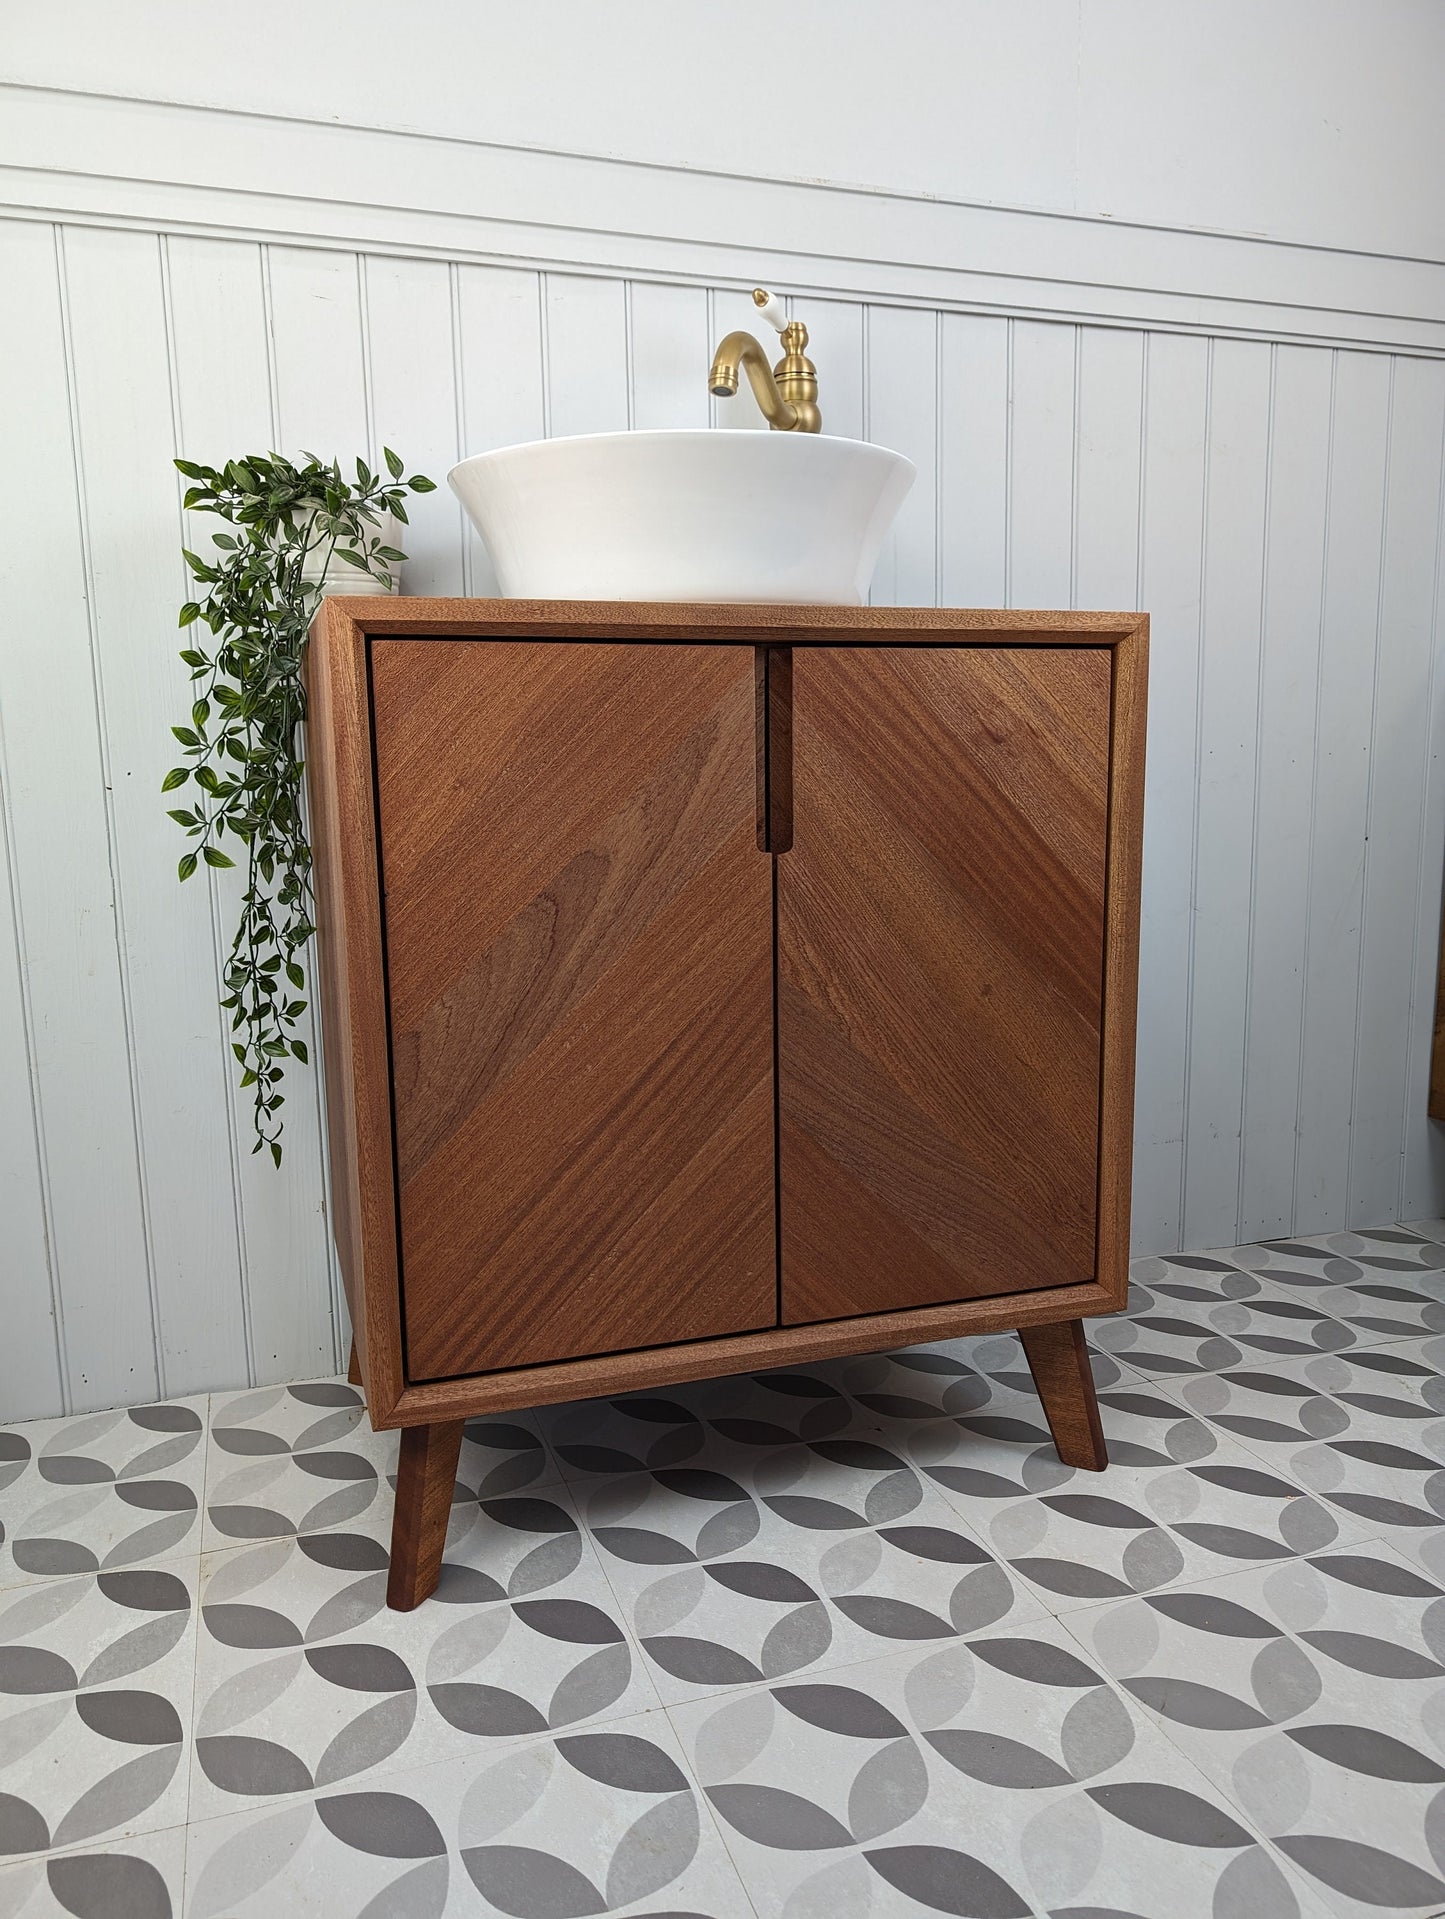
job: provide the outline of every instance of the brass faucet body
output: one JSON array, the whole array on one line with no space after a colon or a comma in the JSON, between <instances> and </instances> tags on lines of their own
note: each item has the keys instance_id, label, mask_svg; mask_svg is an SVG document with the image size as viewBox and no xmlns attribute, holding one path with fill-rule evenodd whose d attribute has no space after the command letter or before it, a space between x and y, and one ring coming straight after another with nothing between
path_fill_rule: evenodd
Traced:
<instances>
[{"instance_id":1,"label":"brass faucet body","mask_svg":"<svg viewBox=\"0 0 1445 1919\"><path fill-rule=\"evenodd\" d=\"M759 406L772 430L820 433L822 417L817 403L818 387L816 368L803 351L809 341L806 325L794 319L781 332L784 354L771 370L764 350L752 333L739 329L729 333L716 349L709 377L709 392L722 399L737 394L740 372L745 371ZM770 298L762 289L756 289L753 298L761 308Z\"/></svg>"}]
</instances>

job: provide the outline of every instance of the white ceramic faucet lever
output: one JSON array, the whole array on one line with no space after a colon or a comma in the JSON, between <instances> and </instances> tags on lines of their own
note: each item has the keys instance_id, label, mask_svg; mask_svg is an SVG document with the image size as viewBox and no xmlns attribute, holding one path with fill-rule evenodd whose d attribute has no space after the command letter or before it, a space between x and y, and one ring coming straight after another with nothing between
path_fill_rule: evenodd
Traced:
<instances>
[{"instance_id":1,"label":"white ceramic faucet lever","mask_svg":"<svg viewBox=\"0 0 1445 1919\"><path fill-rule=\"evenodd\" d=\"M788 318L783 301L776 296L762 288L754 288L752 296L760 316L766 319L775 330L781 334L788 324Z\"/></svg>"}]
</instances>

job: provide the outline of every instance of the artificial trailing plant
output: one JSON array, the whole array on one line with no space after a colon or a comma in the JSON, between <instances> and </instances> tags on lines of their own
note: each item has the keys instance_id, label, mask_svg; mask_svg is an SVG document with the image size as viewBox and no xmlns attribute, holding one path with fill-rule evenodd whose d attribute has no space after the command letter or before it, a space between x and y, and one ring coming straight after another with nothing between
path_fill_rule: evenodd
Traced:
<instances>
[{"instance_id":1,"label":"artificial trailing plant","mask_svg":"<svg viewBox=\"0 0 1445 1919\"><path fill-rule=\"evenodd\" d=\"M241 1086L252 1091L256 1153L267 1147L280 1166L284 1062L288 1056L307 1064L307 1048L294 1029L306 1006L303 950L312 933L312 857L304 818L298 732L306 711L303 663L309 628L325 589L322 576L334 555L391 589L391 567L405 557L376 530L387 513L406 523L403 494L434 491L434 482L419 474L403 479L403 462L386 448L387 479L357 459L355 484L343 478L339 466L305 454L302 466L276 455L248 456L216 469L178 458L174 464L190 482L183 506L220 516L236 530L214 535L215 557L208 561L183 548L186 565L205 593L181 607L179 625L208 627L211 642L181 650L196 689L188 724L172 728L188 759L165 775L163 792L192 785L191 803L169 814L196 844L178 862L182 882L202 863L225 869L237 864L221 844L228 833L247 848L241 913L223 973Z\"/></svg>"}]
</instances>

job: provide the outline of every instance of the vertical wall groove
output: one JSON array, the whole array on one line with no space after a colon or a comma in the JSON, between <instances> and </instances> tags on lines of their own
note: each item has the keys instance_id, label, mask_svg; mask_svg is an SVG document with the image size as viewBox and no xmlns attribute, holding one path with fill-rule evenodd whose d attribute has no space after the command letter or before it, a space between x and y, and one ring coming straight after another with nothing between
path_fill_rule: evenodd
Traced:
<instances>
[{"instance_id":1,"label":"vertical wall groove","mask_svg":"<svg viewBox=\"0 0 1445 1919\"><path fill-rule=\"evenodd\" d=\"M203 864L196 877L204 876L208 898L212 945L212 977L217 983L217 1059L221 1074L221 1103L223 1108L232 1182L231 1209L238 1255L245 1372L248 1383L255 1382L255 1365L250 1323L250 1276L248 1243L241 1185L240 1146L235 1103L230 1090L231 1059L229 1018L219 1004L228 944L222 925L220 891L215 870ZM159 239L168 380L170 393L174 445L182 457L188 457L179 379L168 236L162 234ZM190 579L183 560L178 553L179 604L189 599ZM187 536L185 510L178 505L182 542L197 551L196 544ZM177 486L178 496L184 498L184 486Z\"/></svg>"},{"instance_id":2,"label":"vertical wall groove","mask_svg":"<svg viewBox=\"0 0 1445 1919\"><path fill-rule=\"evenodd\" d=\"M77 387L64 229L56 226L55 235L66 387L70 415L76 510L86 591L93 711L105 797L104 808L114 933L125 1035L135 1175L141 1214L155 1386L159 1394L165 1391L157 1281L143 1127L137 1083L138 1061L113 794L114 784L106 726L104 680L96 627L96 594L94 560L85 474L84 436ZM74 1378L67 1383L74 1396Z\"/></svg>"},{"instance_id":3,"label":"vertical wall groove","mask_svg":"<svg viewBox=\"0 0 1445 1919\"><path fill-rule=\"evenodd\" d=\"M1311 735L1316 745L1311 772L1310 824L1306 854L1306 910L1298 1056L1299 1068L1296 1107L1297 1116L1303 1110L1305 1095L1306 1038L1310 997L1316 831L1319 785L1319 744L1324 675L1317 672L1314 693L1314 723ZM1331 527L1333 520L1333 486L1339 364L1338 350L1331 350L1331 373L1327 438L1326 485L1320 560L1321 575L1316 659L1323 657L1329 597ZM1297 1219L1300 1161L1300 1131L1297 1124L1290 1215Z\"/></svg>"},{"instance_id":4,"label":"vertical wall groove","mask_svg":"<svg viewBox=\"0 0 1445 1919\"><path fill-rule=\"evenodd\" d=\"M31 1127L43 1233L44 1281L49 1297L59 1401L56 1412L71 1411L63 1300L57 1267L53 1193L48 1161L35 1039L35 1022L22 901L17 880L17 856L9 797L12 793L5 736L4 702L0 699L0 830L5 850L7 893L11 912L18 993L22 1025L21 1042L26 1068ZM20 1274L19 1283L39 1283L39 1276Z\"/></svg>"},{"instance_id":5,"label":"vertical wall groove","mask_svg":"<svg viewBox=\"0 0 1445 1919\"><path fill-rule=\"evenodd\" d=\"M1243 1220L1245 1166L1247 1149L1252 1017L1259 874L1259 836L1261 813L1261 784L1266 744L1265 727L1266 651L1269 645L1268 607L1271 551L1270 535L1274 477L1278 364L1278 346L1270 344L1268 407L1265 433L1264 510L1259 596L1260 665L1256 689L1249 897L1250 909L1246 943L1243 1026L1241 1056L1237 1200L1235 1242L1245 1239Z\"/></svg>"},{"instance_id":6,"label":"vertical wall groove","mask_svg":"<svg viewBox=\"0 0 1445 1919\"><path fill-rule=\"evenodd\" d=\"M1415 1216L1416 1209L1411 1188L1411 1100L1423 1098L1429 1081L1436 985L1433 972L1422 979L1421 952L1437 955L1441 952L1439 911L1427 919L1426 901L1438 900L1445 850L1432 843L1427 829L1421 834L1417 863L1410 993L1411 1028L1406 1077L1401 1090L1400 1172L1395 1211L1402 1218ZM1437 702L1441 685L1440 666L1445 575L1445 422L1443 418L1438 473L1430 626L1431 643L1427 693L1427 722L1417 789L1419 817L1426 829L1430 822L1430 774L1437 747Z\"/></svg>"},{"instance_id":7,"label":"vertical wall groove","mask_svg":"<svg viewBox=\"0 0 1445 1919\"><path fill-rule=\"evenodd\" d=\"M1199 531L1200 583L1196 633L1197 662L1194 695L1194 739L1190 774L1192 798L1190 845L1190 921L1197 934L1198 914L1199 831L1203 756L1204 683L1214 371L1214 340L1206 343L1203 446ZM1179 1174L1180 1187L1179 1210L1181 1246L1187 1233L1189 1180L1191 1089L1194 1048L1195 940L1190 940L1184 997L1185 1046L1182 1097L1184 1125Z\"/></svg>"},{"instance_id":8,"label":"vertical wall groove","mask_svg":"<svg viewBox=\"0 0 1445 1919\"><path fill-rule=\"evenodd\" d=\"M1356 1161L1356 1122L1364 1006L1362 993L1366 934L1371 896L1371 832L1375 807L1375 789L1377 770L1376 741L1387 577L1386 564L1390 534L1390 498L1394 445L1397 356L1390 355L1387 392L1383 500L1379 538L1379 558L1374 627L1374 650L1368 735L1369 750L1362 859L1361 904L1355 994L1354 1043L1350 1092L1350 1126L1346 1178L1346 1194L1353 1193Z\"/></svg>"}]
</instances>

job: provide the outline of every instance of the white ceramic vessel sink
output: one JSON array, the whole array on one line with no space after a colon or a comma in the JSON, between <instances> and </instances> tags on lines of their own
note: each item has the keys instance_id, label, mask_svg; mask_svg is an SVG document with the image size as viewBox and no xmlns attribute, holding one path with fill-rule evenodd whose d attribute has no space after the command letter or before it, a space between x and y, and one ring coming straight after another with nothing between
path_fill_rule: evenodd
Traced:
<instances>
[{"instance_id":1,"label":"white ceramic vessel sink","mask_svg":"<svg viewBox=\"0 0 1445 1919\"><path fill-rule=\"evenodd\" d=\"M880 546L916 474L912 463L897 453L850 439L793 432L685 429L591 435L527 443L472 457L452 469L448 480L492 555L501 592L508 597L858 605L864 601Z\"/></svg>"}]
</instances>

